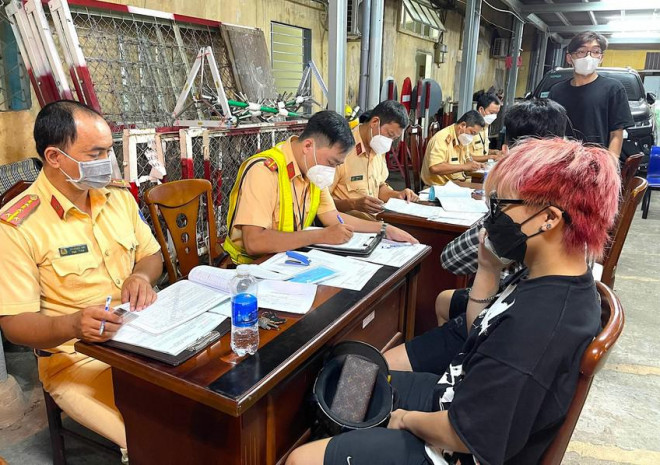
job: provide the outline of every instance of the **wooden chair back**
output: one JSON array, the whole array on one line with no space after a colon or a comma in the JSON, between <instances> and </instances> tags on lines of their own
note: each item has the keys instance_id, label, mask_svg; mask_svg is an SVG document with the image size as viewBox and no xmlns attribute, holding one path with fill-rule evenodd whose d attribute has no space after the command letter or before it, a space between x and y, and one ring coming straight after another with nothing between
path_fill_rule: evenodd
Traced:
<instances>
[{"instance_id":1,"label":"wooden chair back","mask_svg":"<svg viewBox=\"0 0 660 465\"><path fill-rule=\"evenodd\" d=\"M622 197L621 204L618 215L611 233L611 242L607 247L602 262L603 270L600 281L610 287L614 287L615 275L618 261L637 207L640 203L648 187L648 183L646 179L639 177L633 177L630 183L630 191L628 195Z\"/></svg>"},{"instance_id":2,"label":"wooden chair back","mask_svg":"<svg viewBox=\"0 0 660 465\"><path fill-rule=\"evenodd\" d=\"M593 341L589 344L582 357L577 387L565 419L557 435L541 458L540 465L560 465L585 402L595 375L603 367L609 351L621 334L624 324L624 314L623 309L618 299L612 290L601 282L596 282L601 301L601 320L602 330Z\"/></svg>"},{"instance_id":3,"label":"wooden chair back","mask_svg":"<svg viewBox=\"0 0 660 465\"><path fill-rule=\"evenodd\" d=\"M0 194L0 208L24 191L33 183L30 181L24 181L22 180L17 182L7 190L4 193Z\"/></svg>"},{"instance_id":4,"label":"wooden chair back","mask_svg":"<svg viewBox=\"0 0 660 465\"><path fill-rule=\"evenodd\" d=\"M421 126L415 124L408 126L404 132L404 141L402 149L405 151L402 158L404 163L404 170L406 174L405 178L407 187L418 193L421 189L421 168L424 155L423 150L423 143L422 130ZM410 170L412 173L412 180L407 174Z\"/></svg>"},{"instance_id":5,"label":"wooden chair back","mask_svg":"<svg viewBox=\"0 0 660 465\"><path fill-rule=\"evenodd\" d=\"M622 198L625 199L630 193L632 189L632 184L643 157L643 153L639 153L629 156L626 160L621 171L621 182Z\"/></svg>"},{"instance_id":6,"label":"wooden chair back","mask_svg":"<svg viewBox=\"0 0 660 465\"><path fill-rule=\"evenodd\" d=\"M145 192L144 200L148 206L158 241L161 247L170 283L186 277L190 272L192 268L200 264L200 256L198 252L198 246L197 227L199 218L201 197L205 199L207 228L208 238L206 242L208 253L208 265L214 265L223 253L217 237L215 215L213 210L212 187L208 180L200 179L187 179L160 184L153 187ZM171 236L176 254L177 267L168 248L166 237L159 218L162 219Z\"/></svg>"},{"instance_id":7,"label":"wooden chair back","mask_svg":"<svg viewBox=\"0 0 660 465\"><path fill-rule=\"evenodd\" d=\"M437 121L433 121L429 126L427 136L424 140L423 149L423 154L425 155L426 150L428 143L433 136L441 129L440 123Z\"/></svg>"}]
</instances>

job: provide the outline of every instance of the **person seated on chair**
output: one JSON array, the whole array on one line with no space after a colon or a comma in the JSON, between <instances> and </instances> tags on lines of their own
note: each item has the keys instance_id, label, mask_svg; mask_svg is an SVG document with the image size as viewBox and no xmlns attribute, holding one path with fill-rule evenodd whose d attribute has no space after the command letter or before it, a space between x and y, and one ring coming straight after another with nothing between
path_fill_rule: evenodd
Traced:
<instances>
[{"instance_id":1,"label":"person seated on chair","mask_svg":"<svg viewBox=\"0 0 660 465\"><path fill-rule=\"evenodd\" d=\"M551 100L535 98L516 103L507 111L504 119L506 144L502 147L504 151L526 137L534 137L543 138L564 136L567 122L567 114L565 109L559 104ZM443 268L457 275L468 275L476 273L479 242L478 235L483 223L479 222L448 244L441 253L441 264ZM435 307L439 325L465 312L469 289L445 290L437 296ZM502 278L503 282L509 274L513 274L525 266L521 263L515 263L504 270Z\"/></svg>"},{"instance_id":2,"label":"person seated on chair","mask_svg":"<svg viewBox=\"0 0 660 465\"><path fill-rule=\"evenodd\" d=\"M392 371L392 384L400 400L386 428L374 428L349 432L301 446L290 455L286 465L378 464L536 464L561 427L576 389L583 352L600 329L601 303L586 259L601 255L616 214L620 181L617 163L605 149L559 138L523 141L492 169L486 180L490 213L480 237L479 264L466 314L461 323L471 330L465 344L458 344L425 334L384 354L392 370L398 370L405 361L409 371ZM504 291L498 291L503 259L523 260L529 269L528 277L512 281ZM446 325L430 332L446 331ZM391 355L398 351L401 361Z\"/></svg>"},{"instance_id":3,"label":"person seated on chair","mask_svg":"<svg viewBox=\"0 0 660 465\"><path fill-rule=\"evenodd\" d=\"M407 233L391 225L360 219L338 212L328 190L334 179L336 167L342 164L347 154L354 146L353 136L345 118L332 111L320 111L310 118L303 133L298 137L294 136L266 151L252 156L242 164L231 192L227 218L228 234L223 247L235 263L249 263L260 255L281 252L308 246L315 243L342 244L351 239L353 231L366 232L384 232L386 237L393 240L417 243L415 239ZM316 217L325 228L309 229Z\"/></svg>"},{"instance_id":4,"label":"person seated on chair","mask_svg":"<svg viewBox=\"0 0 660 465\"><path fill-rule=\"evenodd\" d=\"M481 162L486 162L490 160L498 161L502 156L501 150L489 149L490 140L488 135L489 131L488 128L497 118L502 104L500 100L495 94L482 91L475 93L475 98L477 105L477 110L484 119L485 125L473 140L473 141L468 147L470 155L474 161Z\"/></svg>"},{"instance_id":5,"label":"person seated on chair","mask_svg":"<svg viewBox=\"0 0 660 465\"><path fill-rule=\"evenodd\" d=\"M364 219L375 220L374 216L383 210L383 203L392 198L414 201L418 200L418 196L410 189L394 190L386 182L389 175L386 158L394 140L400 138L408 123L408 118L404 105L393 100L385 100L377 105L374 109L360 116L360 124L352 130L355 146L346 157L344 163L337 167L334 181L330 189L333 199L338 210Z\"/></svg>"},{"instance_id":6,"label":"person seated on chair","mask_svg":"<svg viewBox=\"0 0 660 465\"><path fill-rule=\"evenodd\" d=\"M115 406L110 366L75 351L75 341L102 342L114 337L122 321L118 316L104 310L106 298L111 297L113 306L129 302L132 309L141 310L157 300L152 285L162 272L162 259L159 245L144 220L126 182L111 180L112 166L108 155L113 143L111 130L100 114L79 102L59 101L44 106L37 116L33 132L37 151L43 162L43 169L30 187L0 210L0 242L3 248L0 257L0 270L5 277L0 285L0 326L4 335L12 342L37 349L39 376L44 388L53 398L60 408L77 422L107 438L125 450L126 438L122 416Z\"/></svg>"},{"instance_id":7,"label":"person seated on chair","mask_svg":"<svg viewBox=\"0 0 660 465\"><path fill-rule=\"evenodd\" d=\"M475 110L470 110L460 117L457 122L441 130L432 137L428 143L422 165L421 177L426 186L437 185L443 185L450 181L464 181L468 179L467 173L483 168L482 164L471 159L468 147L476 136L485 126L484 118Z\"/></svg>"}]
</instances>

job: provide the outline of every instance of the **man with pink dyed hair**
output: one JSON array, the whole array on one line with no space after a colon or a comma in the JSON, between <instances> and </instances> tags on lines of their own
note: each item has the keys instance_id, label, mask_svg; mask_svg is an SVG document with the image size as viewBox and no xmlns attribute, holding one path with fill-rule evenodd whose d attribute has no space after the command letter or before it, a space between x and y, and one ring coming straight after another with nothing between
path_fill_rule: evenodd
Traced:
<instances>
[{"instance_id":1,"label":"man with pink dyed hair","mask_svg":"<svg viewBox=\"0 0 660 465\"><path fill-rule=\"evenodd\" d=\"M601 256L616 214L620 184L617 162L607 150L557 138L520 142L491 171L486 182L490 212L480 236L478 266L464 321L470 332L465 344L453 347L425 334L411 341L427 351L447 351L445 366L417 366L414 351L409 354L408 367L390 365L392 371L392 385L398 393L398 408L392 413L388 427L358 430L303 445L290 455L286 465L405 464L463 465L488 464L537 464L562 425L577 385L581 355L600 328L600 302L586 258ZM504 291L499 289L501 271L508 260L523 261L529 270L526 278L513 279Z\"/></svg>"}]
</instances>

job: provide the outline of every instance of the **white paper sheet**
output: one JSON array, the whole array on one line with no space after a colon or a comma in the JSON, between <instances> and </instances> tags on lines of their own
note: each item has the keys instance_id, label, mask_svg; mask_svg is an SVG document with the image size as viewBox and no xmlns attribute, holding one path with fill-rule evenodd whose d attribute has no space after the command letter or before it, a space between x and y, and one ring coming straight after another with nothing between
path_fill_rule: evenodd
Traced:
<instances>
[{"instance_id":1,"label":"white paper sheet","mask_svg":"<svg viewBox=\"0 0 660 465\"><path fill-rule=\"evenodd\" d=\"M409 246L400 247L391 247L386 244L379 244L373 252L367 257L359 257L358 259L378 264L397 267L401 267L408 263L424 251L428 246L421 244L409 244Z\"/></svg>"},{"instance_id":2,"label":"white paper sheet","mask_svg":"<svg viewBox=\"0 0 660 465\"><path fill-rule=\"evenodd\" d=\"M382 266L371 263L357 260L352 258L335 255L317 250L312 250L307 254L313 261L329 267L340 272L338 275L327 280L322 283L323 285L359 291L373 276Z\"/></svg>"},{"instance_id":3,"label":"white paper sheet","mask_svg":"<svg viewBox=\"0 0 660 465\"><path fill-rule=\"evenodd\" d=\"M361 290L364 286L378 270L381 266L372 263L356 260L352 258L335 255L318 250L311 250L309 253L298 252L308 257L311 261L311 266L319 265L323 265L338 271L338 275L327 280L323 281L322 285L330 286L354 290ZM287 258L284 253L279 253L260 265L267 269L293 277L297 274L307 271L310 267L304 267L284 264Z\"/></svg>"},{"instance_id":4,"label":"white paper sheet","mask_svg":"<svg viewBox=\"0 0 660 465\"><path fill-rule=\"evenodd\" d=\"M444 210L451 212L462 212L485 213L489 210L486 204L483 200L476 200L471 198L453 197L438 197L439 200Z\"/></svg>"},{"instance_id":5,"label":"white paper sheet","mask_svg":"<svg viewBox=\"0 0 660 465\"><path fill-rule=\"evenodd\" d=\"M328 247L343 251L366 251L371 243L376 237L379 234L375 233L366 233L354 232L352 237L348 242L341 244L315 244L312 246L317 246Z\"/></svg>"},{"instance_id":6,"label":"white paper sheet","mask_svg":"<svg viewBox=\"0 0 660 465\"><path fill-rule=\"evenodd\" d=\"M473 191L473 189L459 186L455 184L451 181L448 181L445 185L439 186L434 186L435 197L457 197L470 198Z\"/></svg>"},{"instance_id":7,"label":"white paper sheet","mask_svg":"<svg viewBox=\"0 0 660 465\"><path fill-rule=\"evenodd\" d=\"M313 284L297 283L283 281L266 280L259 282L258 297L259 307L264 308L292 313L303 314L307 313L313 304L316 295L317 285Z\"/></svg>"},{"instance_id":8,"label":"white paper sheet","mask_svg":"<svg viewBox=\"0 0 660 465\"><path fill-rule=\"evenodd\" d=\"M229 299L229 295L187 280L183 280L175 283L158 293L158 297L155 303L139 313L139 317L133 321L129 325L152 334L160 334L172 329L192 319L224 301Z\"/></svg>"},{"instance_id":9,"label":"white paper sheet","mask_svg":"<svg viewBox=\"0 0 660 465\"><path fill-rule=\"evenodd\" d=\"M411 202L409 203L401 199L390 198L384 206L386 210L392 211L419 217L428 218L434 216L436 216L441 213L440 207L436 206L423 205L418 203Z\"/></svg>"},{"instance_id":10,"label":"white paper sheet","mask_svg":"<svg viewBox=\"0 0 660 465\"><path fill-rule=\"evenodd\" d=\"M219 325L227 316L216 313L206 312L182 324L171 330L161 334L155 335L141 330L130 325L123 325L115 335L113 340L173 355L177 355L190 346L198 339L207 334Z\"/></svg>"}]
</instances>

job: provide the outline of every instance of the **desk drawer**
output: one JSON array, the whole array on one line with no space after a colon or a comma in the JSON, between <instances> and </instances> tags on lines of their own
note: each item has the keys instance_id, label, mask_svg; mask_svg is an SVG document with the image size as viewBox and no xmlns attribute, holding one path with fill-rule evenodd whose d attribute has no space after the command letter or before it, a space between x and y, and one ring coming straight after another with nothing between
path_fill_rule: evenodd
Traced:
<instances>
[{"instance_id":1,"label":"desk drawer","mask_svg":"<svg viewBox=\"0 0 660 465\"><path fill-rule=\"evenodd\" d=\"M403 342L404 320L406 292L405 280L398 283L384 296L368 308L347 331L340 336L334 343L346 340L354 340L366 342L381 350L387 346L388 350L394 338L396 343Z\"/></svg>"}]
</instances>

